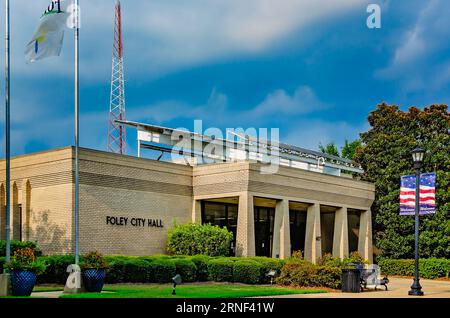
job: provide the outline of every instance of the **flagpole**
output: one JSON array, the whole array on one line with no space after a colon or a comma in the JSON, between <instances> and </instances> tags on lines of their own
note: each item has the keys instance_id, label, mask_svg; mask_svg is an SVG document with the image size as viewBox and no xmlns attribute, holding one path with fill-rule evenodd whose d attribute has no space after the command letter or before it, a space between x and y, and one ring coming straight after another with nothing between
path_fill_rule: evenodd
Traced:
<instances>
[{"instance_id":1,"label":"flagpole","mask_svg":"<svg viewBox=\"0 0 450 318\"><path fill-rule=\"evenodd\" d=\"M75 90L74 94L75 116L75 209L74 213L75 225L75 262L78 266L79 262L79 0L75 0L75 30L74 34L75 48Z\"/></svg>"},{"instance_id":2,"label":"flagpole","mask_svg":"<svg viewBox=\"0 0 450 318\"><path fill-rule=\"evenodd\" d=\"M6 199L6 263L10 263L10 256L11 252L10 245L10 1L6 0L6 17L5 19L6 23L5 34L6 32L5 41L6 54L5 67L5 135L5 151L6 173L5 189Z\"/></svg>"}]
</instances>

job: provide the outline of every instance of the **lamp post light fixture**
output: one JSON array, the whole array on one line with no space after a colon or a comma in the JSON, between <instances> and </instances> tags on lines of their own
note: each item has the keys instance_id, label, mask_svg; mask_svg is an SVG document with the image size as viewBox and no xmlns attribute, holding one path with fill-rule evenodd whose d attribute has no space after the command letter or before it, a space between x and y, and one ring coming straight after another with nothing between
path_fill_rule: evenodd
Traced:
<instances>
[{"instance_id":1,"label":"lamp post light fixture","mask_svg":"<svg viewBox=\"0 0 450 318\"><path fill-rule=\"evenodd\" d=\"M182 280L181 275L177 274L176 276L172 278L173 284L174 284L173 286L172 295L176 295L176 286L181 284L182 282Z\"/></svg>"},{"instance_id":2,"label":"lamp post light fixture","mask_svg":"<svg viewBox=\"0 0 450 318\"><path fill-rule=\"evenodd\" d=\"M425 154L425 149L418 147L411 151L412 156L415 170L416 178L416 182L415 209L415 272L413 284L408 294L411 296L423 296L422 286L420 285L419 270L419 224L420 202L420 179L421 171Z\"/></svg>"}]
</instances>

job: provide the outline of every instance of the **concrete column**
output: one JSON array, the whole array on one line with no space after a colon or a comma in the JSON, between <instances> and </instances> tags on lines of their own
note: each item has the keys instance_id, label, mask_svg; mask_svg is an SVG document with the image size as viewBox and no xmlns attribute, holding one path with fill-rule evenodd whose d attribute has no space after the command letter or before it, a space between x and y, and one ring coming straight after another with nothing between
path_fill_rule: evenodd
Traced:
<instances>
[{"instance_id":1,"label":"concrete column","mask_svg":"<svg viewBox=\"0 0 450 318\"><path fill-rule=\"evenodd\" d=\"M322 256L321 240L320 239L321 235L320 214L320 203L316 203L308 207L307 213L306 232L305 245L304 258L309 261L316 263Z\"/></svg>"},{"instance_id":2,"label":"concrete column","mask_svg":"<svg viewBox=\"0 0 450 318\"><path fill-rule=\"evenodd\" d=\"M201 201L197 200L193 200L192 215L192 223L196 223L201 224L202 222L202 216L201 205Z\"/></svg>"},{"instance_id":3,"label":"concrete column","mask_svg":"<svg viewBox=\"0 0 450 318\"><path fill-rule=\"evenodd\" d=\"M254 211L253 196L246 192L239 196L238 221L237 227L236 242L236 256L244 256L248 257L255 256L255 226Z\"/></svg>"},{"instance_id":4,"label":"concrete column","mask_svg":"<svg viewBox=\"0 0 450 318\"><path fill-rule=\"evenodd\" d=\"M272 257L276 258L277 256L282 259L290 258L291 252L290 231L289 208L289 200L282 200L277 202L275 211L274 230L273 242Z\"/></svg>"},{"instance_id":5,"label":"concrete column","mask_svg":"<svg viewBox=\"0 0 450 318\"><path fill-rule=\"evenodd\" d=\"M371 210L368 210L361 212L360 221L359 239L358 246L358 250L362 257L367 260L371 263L373 262L373 257L372 234L372 225Z\"/></svg>"},{"instance_id":6,"label":"concrete column","mask_svg":"<svg viewBox=\"0 0 450 318\"><path fill-rule=\"evenodd\" d=\"M335 222L333 244L333 257L337 257L343 259L349 255L348 234L348 225L347 208L343 207L337 210L335 214Z\"/></svg>"}]
</instances>

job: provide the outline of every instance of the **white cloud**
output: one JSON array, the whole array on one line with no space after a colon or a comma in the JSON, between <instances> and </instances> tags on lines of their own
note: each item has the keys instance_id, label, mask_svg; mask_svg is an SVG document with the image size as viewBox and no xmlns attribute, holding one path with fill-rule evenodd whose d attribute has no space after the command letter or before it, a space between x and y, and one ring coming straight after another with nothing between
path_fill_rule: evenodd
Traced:
<instances>
[{"instance_id":1,"label":"white cloud","mask_svg":"<svg viewBox=\"0 0 450 318\"><path fill-rule=\"evenodd\" d=\"M211 124L224 128L236 128L240 126L245 129L253 127L258 128L276 128L271 122L278 114L284 123L280 130L282 141L307 148L316 149L319 142L326 143L333 140L339 145L343 144L344 140L357 138L359 132L364 130L362 126L355 126L342 121L338 122L306 119L305 114L314 112L319 109L308 105L324 105L319 99L311 88L307 86L300 86L291 96L283 90L277 90L268 94L264 100L254 107L247 110L235 110L229 108L227 95L214 88L204 105L192 105L175 100L162 101L153 105L133 108L128 111L127 116L129 120L159 124L163 125L175 119L187 119L187 124L191 120L201 119L205 122L204 129ZM15 111L12 118L12 153L16 155L25 153L28 146L33 143L39 144L41 148L46 149L65 146L73 144L73 117L62 111L55 111L45 106L46 95L43 93L35 95L31 95L14 103ZM80 120L81 132L80 140L81 146L91 148L103 150L107 150L107 124L105 112L82 112ZM134 131L129 130L128 139L133 146ZM1 148L0 154L4 154Z\"/></svg>"},{"instance_id":2,"label":"white cloud","mask_svg":"<svg viewBox=\"0 0 450 318\"><path fill-rule=\"evenodd\" d=\"M450 35L450 21L443 12L448 12L450 9L450 2L442 0L432 0L425 3L412 27L399 36L396 33L397 39L397 45L390 63L386 67L375 72L375 76L380 79L398 80L400 89L399 93L404 96L417 91L432 93L433 91L441 89L447 84L449 80L446 75L442 75L441 72L447 70L450 60L446 57L438 58L439 52L445 51L449 49L448 42ZM437 76L441 80L436 80Z\"/></svg>"},{"instance_id":3,"label":"white cloud","mask_svg":"<svg viewBox=\"0 0 450 318\"><path fill-rule=\"evenodd\" d=\"M314 0L197 0L188 2L181 0L134 0L122 2L123 15L126 67L130 77L145 72L150 77L172 70L204 64L231 56L246 54L256 54L273 47L286 36L309 25L333 19L361 5L361 0L336 0L325 3ZM13 65L14 71L29 76L40 76L51 73L68 76L73 72L73 36L70 30L66 31L65 45L61 58L52 58L33 65L26 65L23 52L37 25L40 15L50 0L15 0L12 7L12 35ZM113 1L109 0L82 1L81 40L81 71L85 79L107 80L109 76L111 49L113 34Z\"/></svg>"},{"instance_id":4,"label":"white cloud","mask_svg":"<svg viewBox=\"0 0 450 318\"><path fill-rule=\"evenodd\" d=\"M285 90L279 89L269 94L264 101L255 108L252 113L257 116L263 116L272 114L283 115L291 115L302 114L321 110L327 107L324 103L319 100L312 89L307 86L300 86L295 91L291 97Z\"/></svg>"},{"instance_id":5,"label":"white cloud","mask_svg":"<svg viewBox=\"0 0 450 318\"><path fill-rule=\"evenodd\" d=\"M269 93L263 101L252 108L240 110L233 110L229 108L227 95L214 88L211 93L206 103L202 105L191 105L180 101L172 100L158 102L149 106L134 107L127 112L127 117L131 120L135 121L163 123L177 118L200 119L219 125L235 124L239 122L243 122L251 125L264 124L278 117L300 115L320 111L329 106L320 101L312 89L307 86L299 86L291 96L285 90L279 89Z\"/></svg>"}]
</instances>

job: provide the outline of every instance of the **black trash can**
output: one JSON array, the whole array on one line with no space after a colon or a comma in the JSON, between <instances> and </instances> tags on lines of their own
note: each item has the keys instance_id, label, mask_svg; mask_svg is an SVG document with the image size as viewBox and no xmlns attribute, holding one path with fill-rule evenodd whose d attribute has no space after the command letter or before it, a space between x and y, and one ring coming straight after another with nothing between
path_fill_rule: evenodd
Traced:
<instances>
[{"instance_id":1,"label":"black trash can","mask_svg":"<svg viewBox=\"0 0 450 318\"><path fill-rule=\"evenodd\" d=\"M347 293L360 293L361 291L361 283L360 285L361 277L361 271L356 264L350 264L348 267L343 269L342 272L342 292Z\"/></svg>"}]
</instances>

